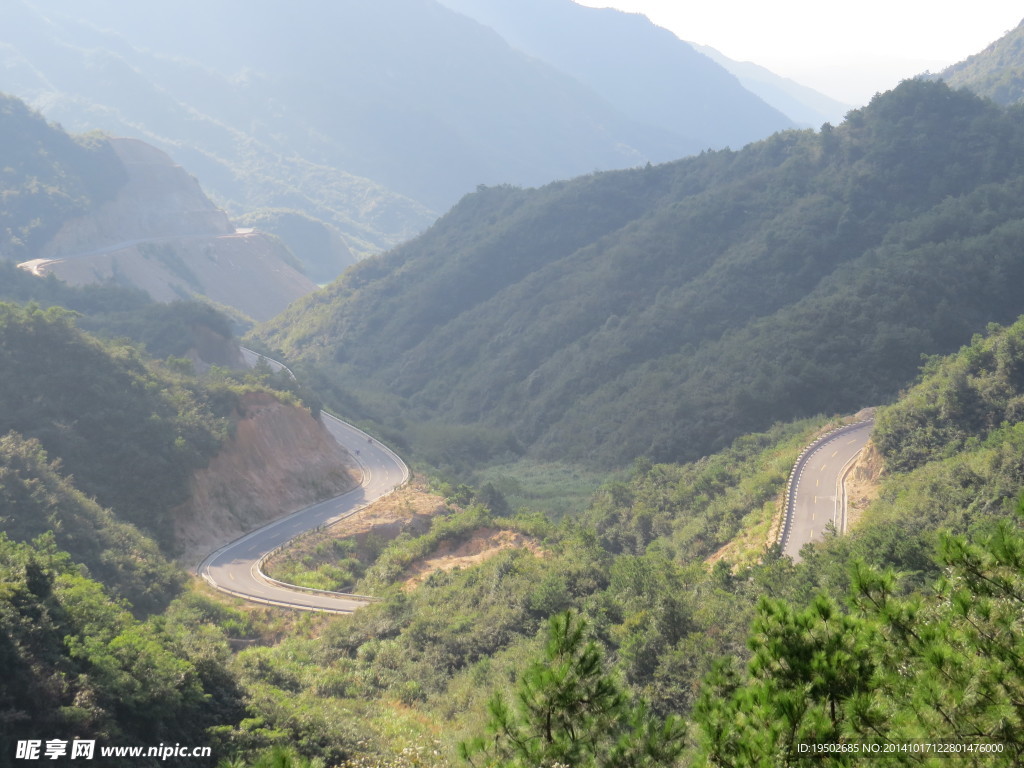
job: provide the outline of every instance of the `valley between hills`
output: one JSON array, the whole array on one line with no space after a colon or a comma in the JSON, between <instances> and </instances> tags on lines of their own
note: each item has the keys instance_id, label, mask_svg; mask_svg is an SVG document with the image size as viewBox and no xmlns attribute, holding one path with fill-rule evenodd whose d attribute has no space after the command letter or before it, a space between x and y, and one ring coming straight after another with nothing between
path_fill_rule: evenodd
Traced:
<instances>
[{"instance_id":1,"label":"valley between hills","mask_svg":"<svg viewBox=\"0 0 1024 768\"><path fill-rule=\"evenodd\" d=\"M320 414L329 434L358 466L362 479L357 488L277 519L226 544L205 557L195 572L215 589L257 603L325 613L350 613L372 602L374 597L324 589L298 583L307 579L303 562L326 545L356 548L361 559L373 560L372 552L367 551L367 537L390 541L411 529L428 530L430 518L444 509L443 498L426 493L421 485L414 494L406 493L401 510L383 511L381 501L410 482L410 471L396 454L355 427L326 414ZM858 468L874 423L871 415L825 433L802 451L790 473L785 496L770 530L775 534L749 545L756 553L777 544L782 554L799 563L802 547L830 535L846 532L848 511L848 475ZM486 528L470 532L467 540L455 548L447 542L421 561L410 563L405 588L413 588L436 573L475 565L509 548L524 548L541 557L540 543L517 532ZM211 534L220 539L232 529L211 519ZM735 541L707 559L713 565L735 548ZM411 498L421 502L425 495L430 512L414 513ZM252 355L283 371L283 364ZM302 555L292 552L303 538ZM221 475L223 470L211 467L210 474ZM264 467L258 479L266 483ZM301 574L288 580L289 571ZM267 569L286 578L278 580Z\"/></svg>"},{"instance_id":2,"label":"valley between hills","mask_svg":"<svg viewBox=\"0 0 1024 768\"><path fill-rule=\"evenodd\" d=\"M874 765L881 751L897 765L1013 767L1024 763L1024 162L1022 25L950 70L907 80L850 110L797 89L685 42L637 15L554 0L394 0L381 4L312 0L286 12L275 2L253 2L244 15L221 4L9 1L0 40L6 94L0 101L0 767L83 762L71 750L95 748L96 765L234 768L661 768ZM158 745L208 749L206 757L144 752ZM109 754L128 745L147 745L135 759Z\"/></svg>"}]
</instances>

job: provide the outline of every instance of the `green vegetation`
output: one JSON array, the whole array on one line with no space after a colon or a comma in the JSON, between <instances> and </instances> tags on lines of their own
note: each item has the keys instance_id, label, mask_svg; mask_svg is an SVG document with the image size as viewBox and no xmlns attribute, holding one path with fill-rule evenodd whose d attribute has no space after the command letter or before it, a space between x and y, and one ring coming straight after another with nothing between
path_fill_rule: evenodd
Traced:
<instances>
[{"instance_id":1,"label":"green vegetation","mask_svg":"<svg viewBox=\"0 0 1024 768\"><path fill-rule=\"evenodd\" d=\"M606 482L616 479L625 479L626 473L621 477L577 464L571 464L524 459L511 463L505 463L483 468L469 475L468 483L477 487L491 486L504 497L510 509L531 512L539 512L554 519L581 514L587 507L596 489Z\"/></svg>"},{"instance_id":2,"label":"green vegetation","mask_svg":"<svg viewBox=\"0 0 1024 768\"><path fill-rule=\"evenodd\" d=\"M132 630L132 648L152 637L157 669L177 669L198 687L183 687L170 706L189 711L200 743L213 743L224 765L283 764L322 760L325 766L428 768L455 763L460 742L472 764L533 764L548 759L583 765L766 764L804 740L960 738L1014 738L1019 725L1008 715L1019 695L1020 611L1011 610L1022 577L1016 554L1024 538L1010 520L1024 480L1024 431L968 404L985 401L993 413L1024 393L1024 380L1010 374L1024 364L1023 324L993 330L953 356L930 360L919 384L878 417L879 439L891 471L880 497L854 533L807 549L800 567L777 558L771 549L709 567L700 561L772 512L796 452L828 423L823 419L784 425L736 440L728 449L686 466L636 461L628 477L603 486L584 514L555 521L533 514L514 514L498 489L439 484L452 506L421 535L406 534L379 548L375 561L353 565L345 545L321 553L322 578L344 580L383 599L348 617L300 616L283 625L263 609L245 612L188 592ZM67 487L33 442L8 437L3 485L12 499L20 488L35 489L34 503L54 520L55 533L31 546L34 553L71 549L86 528L100 541L134 541L103 513ZM400 588L411 563L487 527L517 529L538 540L540 554L508 549L472 567L434 573L411 592ZM125 700L150 713L166 681L162 672ZM939 442L909 467L900 458L927 434L946 435L956 451ZM35 320L45 329L67 321L31 308L14 311L9 325ZM98 575L111 558L98 543L98 556L79 546L77 558ZM114 659L95 657L110 671L127 662L113 642ZM952 708L962 726L950 731L937 719ZM135 724L122 709L114 711L123 735ZM973 413L952 432L940 424ZM111 672L112 691L129 683Z\"/></svg>"},{"instance_id":3,"label":"green vegetation","mask_svg":"<svg viewBox=\"0 0 1024 768\"><path fill-rule=\"evenodd\" d=\"M925 381L894 406L884 411L876 429L876 439L891 468L906 471L933 460L955 456L1001 428L1008 428L1024 419L1024 318L1006 329L991 326L988 339L977 335L971 344L949 358L931 360L925 370Z\"/></svg>"},{"instance_id":4,"label":"green vegetation","mask_svg":"<svg viewBox=\"0 0 1024 768\"><path fill-rule=\"evenodd\" d=\"M315 397L265 368L249 376L216 369L198 380L186 355L199 337L229 334L222 316L193 304L158 307L114 286L75 290L0 267L0 297L38 304L0 306L0 742L72 734L106 743L212 744L222 765L438 768L463 759L474 765L566 764L600 766L811 764L800 743L998 741L1005 752L965 757L963 764L1012 766L1024 759L1023 533L1018 515L1024 480L1024 321L990 329L954 355L928 358L918 381L878 414L875 440L887 470L879 495L850 534L807 547L800 565L779 556L768 535L788 471L801 448L832 421L813 415L882 400L907 386L920 351L952 350L990 321L1017 317L1024 250L1024 130L1019 114L934 83L912 82L876 100L837 129L783 134L739 152L710 153L677 164L588 177L534 191L491 187L468 197L428 234L382 258L365 262L260 338L297 354L301 380L325 391L334 406L378 422L454 480L436 483L449 505L422 533L409 532L356 558L350 544L328 544L289 575L327 588L352 588L381 598L351 616L293 615L209 596L168 562L174 506L185 499L187 480L227 437L240 390L279 385L317 409ZM427 575L414 589L404 583L415 564L490 527L529 534L537 547L502 550L474 565ZM581 511L569 514L591 475L573 465L631 467L599 487ZM567 458L558 470L577 485L562 493L540 460L549 454ZM75 323L146 344L98 340ZM899 754L896 763L930 765L932 759ZM835 763L866 763L849 752Z\"/></svg>"},{"instance_id":5,"label":"green vegetation","mask_svg":"<svg viewBox=\"0 0 1024 768\"><path fill-rule=\"evenodd\" d=\"M931 77L940 78L954 88L966 88L979 95L1005 105L1024 102L1024 22L982 51L956 64Z\"/></svg>"},{"instance_id":6,"label":"green vegetation","mask_svg":"<svg viewBox=\"0 0 1024 768\"><path fill-rule=\"evenodd\" d=\"M98 583L81 575L70 558L55 547L53 536L45 536L33 543L16 544L0 533L0 659L4 672L0 679L0 737L5 765L13 758L14 740L68 738L96 739L99 744L204 742L207 728L240 715L241 705L238 688L222 671L229 652L224 636L211 628L193 634L167 620L138 621ZM162 765L156 759L138 761L139 765Z\"/></svg>"},{"instance_id":7,"label":"green vegetation","mask_svg":"<svg viewBox=\"0 0 1024 768\"><path fill-rule=\"evenodd\" d=\"M227 435L236 395L229 389L206 389L191 377L147 368L138 351L128 345L105 346L75 328L66 310L0 304L0 367L6 372L0 383L0 435L13 431L37 440L50 455L61 460L64 472L74 475L78 488L169 545L169 509L185 500L189 473L207 463Z\"/></svg>"},{"instance_id":8,"label":"green vegetation","mask_svg":"<svg viewBox=\"0 0 1024 768\"><path fill-rule=\"evenodd\" d=\"M535 516L503 517L482 502L503 507L493 489L473 493L463 486L446 487L454 512L434 518L430 530L419 536L404 535L383 547L356 590L385 598L346 619L329 621L309 634L260 651L260 674L245 650L238 658L247 667L246 686L264 701L280 701L286 695L311 718L315 712L343 710L378 713L362 716L373 736L351 733L351 726L336 727L334 736L353 760L372 745L367 765L408 748L430 744L435 732L422 725L401 739L386 735L376 721L387 701L397 700L436 723L452 723L437 764L450 760L457 740L471 741L487 724L487 704L493 689L503 690L542 653L549 617L569 609L580 614L593 627L592 640L607 649L605 672L616 693L607 714L614 722L594 745L592 756L601 757L617 741L624 755L654 747L659 722L690 711L699 681L722 650L739 643L751 614L748 579L730 575L728 567L711 570L673 555L672 528L678 525L692 545L708 498L722 510L739 508L749 495L750 511L760 511L760 498L740 478L748 471L777 493L786 475L773 469L776 463L789 464L817 424L780 428L778 434L791 443L780 448L768 434L739 442L729 453L692 468L637 465L632 478L599 493L588 519L567 518L556 524ZM480 528L516 529L540 542L541 556L522 550L506 550L473 567L435 573L412 592L400 589L410 565L447 543L456 544ZM703 503L681 495L688 482L702 483ZM324 726L310 724L310 731L292 732L292 740L309 739ZM595 650L579 647L565 658L592 658ZM721 527L721 510L704 524L713 530ZM502 753L478 754L475 760L503 759ZM655 505L663 515L654 526L648 524ZM537 678L546 662L522 679ZM518 702L518 694L509 690L504 701ZM340 568L350 553L337 554ZM281 722L282 711L265 728ZM290 707L290 723L300 716Z\"/></svg>"},{"instance_id":9,"label":"green vegetation","mask_svg":"<svg viewBox=\"0 0 1024 768\"><path fill-rule=\"evenodd\" d=\"M599 678L652 718L684 717L690 725L679 764L773 765L802 741L1000 739L1019 728L1011 715L1024 678L1012 662L1019 652L1020 612L1012 606L1024 575L1016 558L1022 539L1012 514L1024 482L1024 432L1017 423L993 427L984 416L966 426L957 450L924 459L913 469L899 467L900 448L885 448L890 471L879 497L852 533L806 549L798 567L768 551L708 567L699 561L773 509L795 455L827 423L819 419L740 438L727 450L685 466L636 462L629 478L608 484L595 495L585 515L551 523L525 517L505 519L479 503L488 494L448 485L450 501L464 510L438 519L422 537L405 536L384 547L360 588L385 598L347 619L327 621L308 635L260 652L266 671L246 681L270 701L296 690L311 714L323 706L363 712L375 752L366 753L353 732L337 731L355 765L380 765L403 750L432 744L434 724L446 724L439 765L452 759L457 742L465 742L473 762L533 760L542 752L574 748L575 737L554 729L550 739L536 728L537 702L549 704L556 719L560 694L532 697L582 658L601 658ZM1019 325L993 331L952 357L930 360L920 383L878 417L880 445L888 424L901 424L904 437L937 433L942 413L958 413L978 396L970 387L947 387L966 360L990 361L968 377L977 389L1010 401L1024 391L1024 381L1006 377L1024 358ZM509 550L471 568L435 573L412 592L394 589L410 562L436 550L446 533L457 539L478 525L518 527L540 540L544 555ZM556 661L545 647L549 618L569 609L589 623L594 649ZM394 699L427 719L402 738L386 735L378 718ZM598 754L611 758L611 741L631 732L624 717L603 729ZM946 728L939 719L949 705L964 717L956 729ZM606 715L579 713L577 736ZM998 764L1012 765L1019 753L1009 750ZM942 411L929 405L930 393L939 393Z\"/></svg>"},{"instance_id":10,"label":"green vegetation","mask_svg":"<svg viewBox=\"0 0 1024 768\"><path fill-rule=\"evenodd\" d=\"M754 655L745 672L726 665L716 670L695 711L702 732L705 764L721 766L820 765L824 757L800 752L799 745L872 744L879 746L917 744L977 745L1000 750L955 755L959 765L1017 766L1024 757L1022 733L1024 704L1024 610L1024 533L1019 524L1001 519L991 534L974 544L962 537L943 536L939 559L944 576L927 590L904 597L895 572L882 573L854 564L849 613L823 595L802 611L782 601L762 600L749 644ZM891 759L898 765L945 765L950 756L895 753ZM828 755L830 765L875 765L879 755L849 752Z\"/></svg>"},{"instance_id":11,"label":"green vegetation","mask_svg":"<svg viewBox=\"0 0 1024 768\"><path fill-rule=\"evenodd\" d=\"M595 642L585 640L586 623L568 612L551 619L543 660L534 663L523 674L518 684L516 700L511 707L499 693L490 702L489 738L480 737L460 746L461 755L470 765L527 768L534 766L560 764L584 767L666 766L674 762L683 749L684 724L672 715L663 722L649 716L644 707L631 702L606 670L602 655Z\"/></svg>"},{"instance_id":12,"label":"green vegetation","mask_svg":"<svg viewBox=\"0 0 1024 768\"><path fill-rule=\"evenodd\" d=\"M117 520L110 511L102 508L75 488L69 479L60 474L59 465L49 462L38 442L10 433L0 439L0 525L7 536L16 541L32 541L46 536L55 548L67 552L87 569L91 577L103 583L114 595L126 598L139 612L148 613L164 608L181 586L183 576L160 553L154 543L140 534L136 527Z\"/></svg>"},{"instance_id":13,"label":"green vegetation","mask_svg":"<svg viewBox=\"0 0 1024 768\"><path fill-rule=\"evenodd\" d=\"M18 99L0 93L0 259L21 261L35 257L38 249L51 237L65 220L86 213L91 207L112 197L127 177L120 161L106 141L98 137L72 138L58 127L51 126Z\"/></svg>"},{"instance_id":14,"label":"green vegetation","mask_svg":"<svg viewBox=\"0 0 1024 768\"><path fill-rule=\"evenodd\" d=\"M720 547L733 540L742 529L765 517L772 519L794 461L813 433L828 429L823 419L775 426L771 431L742 437L726 450L689 465L652 464L644 461L635 462L631 482L608 484L597 494L584 518L592 527L603 547L612 553L643 554L655 540L681 562L699 561L710 556Z\"/></svg>"},{"instance_id":15,"label":"green vegetation","mask_svg":"<svg viewBox=\"0 0 1024 768\"><path fill-rule=\"evenodd\" d=\"M600 174L529 190L493 186L466 197L427 233L383 256L361 262L330 287L301 301L256 332L259 342L282 351L331 404L382 425L382 435L401 434L417 459L462 476L485 465L529 458L619 468L642 456L656 462L690 461L725 447L739 435L818 413L853 410L890 400L914 377L920 354L950 352L990 322L1012 322L1022 310L1016 286L1024 277L1024 126L1019 108L1006 109L935 82L909 81L821 132L785 132L736 152L711 152L663 166Z\"/></svg>"},{"instance_id":16,"label":"green vegetation","mask_svg":"<svg viewBox=\"0 0 1024 768\"><path fill-rule=\"evenodd\" d=\"M280 377L265 370L242 376L216 370L202 382L195 377L190 361L172 358L158 364L124 341L104 343L76 328L66 308L0 304L0 462L0 654L4 673L0 688L0 742L5 766L12 756L14 740L66 737L96 739L98 745L177 743L212 744L224 755L243 744L255 748L264 742L235 739L232 730L246 719L245 694L232 664L231 642L250 642L257 630L245 615L182 590L186 575L163 554L174 552L172 507L186 499L191 472L205 465L227 435L240 393L264 388ZM137 332L174 335L176 322L217 322L219 317L194 304L156 308L131 293L100 289L65 293L86 303L109 295L128 299L104 318L155 310ZM45 289L62 292L58 285L46 281Z\"/></svg>"},{"instance_id":17,"label":"green vegetation","mask_svg":"<svg viewBox=\"0 0 1024 768\"><path fill-rule=\"evenodd\" d=\"M994 327L953 356L930 359L918 384L878 417L875 438L892 474L856 532L809 551L805 566L818 584L801 598L762 598L754 625L749 664L725 663L712 675L694 714L702 733L701 761L716 765L819 764L821 758L799 753L798 744L855 742L876 744L939 741L1000 744L1004 752L960 756L965 765L1015 765L1021 760L1020 720L1024 672L1020 666L1022 564L1024 502L1017 501L1024 483L1024 432L1004 408L1024 391L1024 380L1015 374L1024 360L1021 322L1006 329ZM867 765L877 758L849 753L831 756L838 764ZM938 764L944 758L902 754L894 757L901 764Z\"/></svg>"},{"instance_id":18,"label":"green vegetation","mask_svg":"<svg viewBox=\"0 0 1024 768\"><path fill-rule=\"evenodd\" d=\"M193 351L208 363L223 365L230 364L228 349L232 346L233 324L224 314L208 304L194 301L157 304L144 291L110 283L76 286L67 285L51 275L43 280L17 267L14 263L0 261L0 301L19 303L35 303L43 307L63 307L76 313L75 322L79 328L109 340L129 338L154 358L182 357Z\"/></svg>"},{"instance_id":19,"label":"green vegetation","mask_svg":"<svg viewBox=\"0 0 1024 768\"><path fill-rule=\"evenodd\" d=\"M225 760L218 764L218 768L320 768L324 764L319 760L314 762L297 754L294 750L278 746L263 753L254 762L249 762L242 759L232 760Z\"/></svg>"}]
</instances>

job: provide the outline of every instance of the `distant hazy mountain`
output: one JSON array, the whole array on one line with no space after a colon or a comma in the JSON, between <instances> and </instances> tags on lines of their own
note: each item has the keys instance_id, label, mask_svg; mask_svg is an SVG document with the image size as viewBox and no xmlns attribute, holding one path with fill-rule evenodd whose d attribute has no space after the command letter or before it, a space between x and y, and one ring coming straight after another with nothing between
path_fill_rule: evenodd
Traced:
<instances>
[{"instance_id":1,"label":"distant hazy mountain","mask_svg":"<svg viewBox=\"0 0 1024 768\"><path fill-rule=\"evenodd\" d=\"M1024 20L1017 27L979 53L932 76L945 81L953 87L965 87L980 95L985 96L1003 105L1024 102Z\"/></svg>"},{"instance_id":2,"label":"distant hazy mountain","mask_svg":"<svg viewBox=\"0 0 1024 768\"><path fill-rule=\"evenodd\" d=\"M358 260L334 228L321 221L299 212L279 209L261 209L237 219L237 223L243 227L252 227L279 237L302 262L306 276L318 283L330 282L349 266Z\"/></svg>"},{"instance_id":3,"label":"distant hazy mountain","mask_svg":"<svg viewBox=\"0 0 1024 768\"><path fill-rule=\"evenodd\" d=\"M789 118L743 87L731 74L667 30L657 26L642 15L582 6L568 0L440 0L443 4L493 28L512 45L579 79L627 116L696 141L701 148L739 147L794 124Z\"/></svg>"},{"instance_id":4,"label":"distant hazy mountain","mask_svg":"<svg viewBox=\"0 0 1024 768\"><path fill-rule=\"evenodd\" d=\"M38 252L67 220L88 213L114 197L127 180L126 172L109 143L101 140L78 141L31 110L19 99L0 93L0 187L3 203L0 207L0 259L15 262L38 257Z\"/></svg>"},{"instance_id":5,"label":"distant hazy mountain","mask_svg":"<svg viewBox=\"0 0 1024 768\"><path fill-rule=\"evenodd\" d=\"M354 250L364 253L411 236L478 183L534 184L604 168L629 166L697 151L702 145L626 117L577 80L515 50L491 30L430 0L318 0L286 5L268 0L243 5L182 0L128 4L110 0L71 5L50 0L6 0L0 48L8 89L76 132L96 128L141 138L163 149L198 176L206 189L236 213L260 207L295 209L332 223Z\"/></svg>"},{"instance_id":6,"label":"distant hazy mountain","mask_svg":"<svg viewBox=\"0 0 1024 768\"><path fill-rule=\"evenodd\" d=\"M31 111L18 99L0 94L0 188L5 203L0 210L0 261L21 262L38 275L53 274L74 285L109 281L142 289L158 300L169 301L200 295L259 319L268 319L316 286L295 268L294 258L276 237L254 231L236 232L225 214L206 197L196 180L160 150L134 139L74 138Z\"/></svg>"},{"instance_id":7,"label":"distant hazy mountain","mask_svg":"<svg viewBox=\"0 0 1024 768\"><path fill-rule=\"evenodd\" d=\"M87 20L65 16L85 7L6 0L0 36L0 60L5 68L5 87L72 131L105 130L114 135L138 137L164 150L197 176L222 205L236 213L263 207L296 208L332 224L355 250L364 252L392 244L426 226L435 216L431 208L386 188L383 184L308 158L316 130L274 97L271 89L262 90L264 74L245 64L232 64L220 72L211 65L233 48L230 33L218 46L213 39L229 28L240 35L243 30L222 5L220 14L195 12L189 18L205 20L212 28L204 32L200 22L190 31L168 4L150 3L146 13L133 14L131 7L99 3L89 5ZM250 29L246 33L253 46L267 46L267 36ZM308 108L324 108L318 98Z\"/></svg>"},{"instance_id":8,"label":"distant hazy mountain","mask_svg":"<svg viewBox=\"0 0 1024 768\"><path fill-rule=\"evenodd\" d=\"M710 58L735 76L744 87L784 114L801 127L819 127L826 121L837 125L854 106L845 104L788 78L782 77L759 65L748 61L740 62L730 59L711 47L691 44L697 50Z\"/></svg>"}]
</instances>

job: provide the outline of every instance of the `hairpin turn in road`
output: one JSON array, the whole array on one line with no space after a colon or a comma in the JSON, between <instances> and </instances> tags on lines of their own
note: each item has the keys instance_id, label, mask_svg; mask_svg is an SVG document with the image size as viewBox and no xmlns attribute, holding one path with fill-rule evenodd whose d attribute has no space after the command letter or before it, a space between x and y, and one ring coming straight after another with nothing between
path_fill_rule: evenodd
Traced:
<instances>
[{"instance_id":1,"label":"hairpin turn in road","mask_svg":"<svg viewBox=\"0 0 1024 768\"><path fill-rule=\"evenodd\" d=\"M251 532L210 554L197 568L197 573L216 589L251 601L303 610L343 613L352 612L373 599L363 596L323 591L288 585L268 577L263 572L261 566L266 557L284 544L307 531L331 524L354 513L406 483L409 478L409 469L395 453L359 429L326 413L321 413L324 425L341 446L345 448L359 464L363 474L362 485L344 494L308 507Z\"/></svg>"}]
</instances>

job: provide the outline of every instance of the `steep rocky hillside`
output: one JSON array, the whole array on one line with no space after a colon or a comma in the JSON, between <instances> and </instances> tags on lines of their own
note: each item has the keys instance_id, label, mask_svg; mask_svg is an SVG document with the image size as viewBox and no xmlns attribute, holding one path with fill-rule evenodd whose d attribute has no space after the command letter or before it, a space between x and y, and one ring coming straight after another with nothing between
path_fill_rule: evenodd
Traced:
<instances>
[{"instance_id":1,"label":"steep rocky hillside","mask_svg":"<svg viewBox=\"0 0 1024 768\"><path fill-rule=\"evenodd\" d=\"M276 238L250 230L235 231L226 217L204 194L197 181L160 150L133 139L110 139L110 143L129 177L113 198L88 213L69 220L41 247L37 256L22 265L38 275L52 274L74 285L111 280L141 288L158 300L167 301L199 295L238 309L257 319L268 319L316 286L297 269L289 252Z\"/></svg>"}]
</instances>

